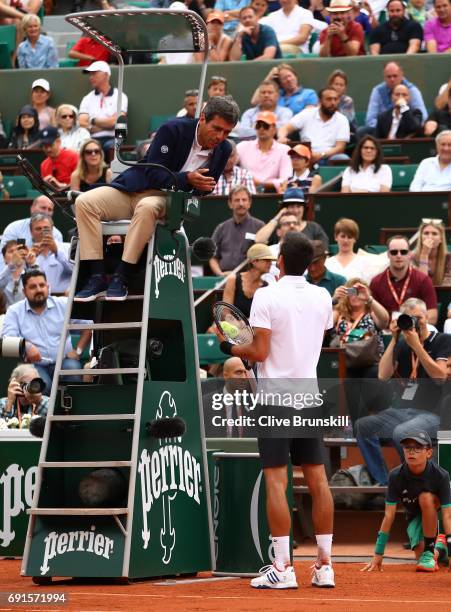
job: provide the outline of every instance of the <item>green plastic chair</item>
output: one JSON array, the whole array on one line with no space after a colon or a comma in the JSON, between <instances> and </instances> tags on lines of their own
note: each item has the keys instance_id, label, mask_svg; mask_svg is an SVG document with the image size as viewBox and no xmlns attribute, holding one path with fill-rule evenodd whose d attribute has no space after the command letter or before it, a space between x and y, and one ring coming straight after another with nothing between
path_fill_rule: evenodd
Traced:
<instances>
[{"instance_id":1,"label":"green plastic chair","mask_svg":"<svg viewBox=\"0 0 451 612\"><path fill-rule=\"evenodd\" d=\"M4 176L4 184L5 188L9 193L11 198L23 198L27 197L27 191L33 188L30 182L26 177L22 176Z\"/></svg>"},{"instance_id":2,"label":"green plastic chair","mask_svg":"<svg viewBox=\"0 0 451 612\"><path fill-rule=\"evenodd\" d=\"M5 25L0 27L0 43L6 43L8 46L9 53L12 54L16 47L16 29L14 25Z\"/></svg>"},{"instance_id":3,"label":"green plastic chair","mask_svg":"<svg viewBox=\"0 0 451 612\"><path fill-rule=\"evenodd\" d=\"M366 111L356 111L355 116L355 120L358 126L361 127L365 125L366 113Z\"/></svg>"},{"instance_id":4,"label":"green plastic chair","mask_svg":"<svg viewBox=\"0 0 451 612\"><path fill-rule=\"evenodd\" d=\"M200 365L204 365L216 363L223 363L228 357L220 350L218 340L216 334L197 334L197 338L199 358Z\"/></svg>"},{"instance_id":5,"label":"green plastic chair","mask_svg":"<svg viewBox=\"0 0 451 612\"><path fill-rule=\"evenodd\" d=\"M12 69L11 54L7 43L0 43L0 69Z\"/></svg>"},{"instance_id":6,"label":"green plastic chair","mask_svg":"<svg viewBox=\"0 0 451 612\"><path fill-rule=\"evenodd\" d=\"M346 166L319 166L319 175L321 176L323 183L327 182L339 175L339 174L345 170Z\"/></svg>"},{"instance_id":7,"label":"green plastic chair","mask_svg":"<svg viewBox=\"0 0 451 612\"><path fill-rule=\"evenodd\" d=\"M28 189L26 193L26 197L27 199L31 199L33 200L41 195L42 195L41 192L35 189Z\"/></svg>"},{"instance_id":8,"label":"green plastic chair","mask_svg":"<svg viewBox=\"0 0 451 612\"><path fill-rule=\"evenodd\" d=\"M417 164L406 164L404 165L401 164L397 165L391 165L391 167L393 178L392 191L408 191L411 183L413 179L418 166Z\"/></svg>"},{"instance_id":9,"label":"green plastic chair","mask_svg":"<svg viewBox=\"0 0 451 612\"><path fill-rule=\"evenodd\" d=\"M333 256L337 255L338 251L338 245L335 243L331 244L329 244L328 250L330 255Z\"/></svg>"},{"instance_id":10,"label":"green plastic chair","mask_svg":"<svg viewBox=\"0 0 451 612\"><path fill-rule=\"evenodd\" d=\"M60 68L74 67L78 66L78 64L79 60L70 58L64 58L59 60L58 64Z\"/></svg>"}]
</instances>

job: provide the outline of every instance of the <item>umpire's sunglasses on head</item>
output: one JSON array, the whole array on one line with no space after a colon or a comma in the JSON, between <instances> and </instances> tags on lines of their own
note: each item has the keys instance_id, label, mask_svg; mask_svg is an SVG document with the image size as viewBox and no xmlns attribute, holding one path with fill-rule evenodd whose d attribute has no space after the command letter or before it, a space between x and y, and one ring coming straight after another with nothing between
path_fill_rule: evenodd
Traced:
<instances>
[{"instance_id":1,"label":"umpire's sunglasses on head","mask_svg":"<svg viewBox=\"0 0 451 612\"><path fill-rule=\"evenodd\" d=\"M442 219L432 218L422 218L420 222L424 225L442 226L445 224L444 223Z\"/></svg>"},{"instance_id":2,"label":"umpire's sunglasses on head","mask_svg":"<svg viewBox=\"0 0 451 612\"><path fill-rule=\"evenodd\" d=\"M409 250L407 249L390 249L389 252L390 255L395 256L399 254L403 256L407 255L409 252Z\"/></svg>"}]
</instances>

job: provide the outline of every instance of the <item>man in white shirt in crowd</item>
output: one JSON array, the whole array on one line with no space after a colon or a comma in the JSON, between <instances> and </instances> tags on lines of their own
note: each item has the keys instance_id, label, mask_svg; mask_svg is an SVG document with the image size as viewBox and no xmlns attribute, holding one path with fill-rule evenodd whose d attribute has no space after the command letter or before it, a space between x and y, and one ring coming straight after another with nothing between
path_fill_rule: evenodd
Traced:
<instances>
[{"instance_id":1,"label":"man in white shirt in crowd","mask_svg":"<svg viewBox=\"0 0 451 612\"><path fill-rule=\"evenodd\" d=\"M260 23L271 26L275 31L280 46L283 53L293 54L304 53L308 53L308 43L314 24L313 12L298 5L297 0L280 0L280 4L281 8L260 19Z\"/></svg>"},{"instance_id":2,"label":"man in white shirt in crowd","mask_svg":"<svg viewBox=\"0 0 451 612\"><path fill-rule=\"evenodd\" d=\"M303 276L313 257L313 245L301 232L288 232L283 240L277 262L280 272L279 281L256 291L251 307L250 322L254 331L254 339L249 345L233 345L225 340L221 341L221 350L226 354L257 362L259 396L261 385L278 389L280 394L290 390L290 381L295 380L297 384L309 382L317 386L317 366L325 331L333 327L331 296L326 289L309 284ZM263 569L259 577L252 579L251 586L255 588L291 589L298 588L296 576L290 560L290 542L291 512L286 497L288 478L287 467L290 457L293 465L301 465L313 502L313 520L318 548L318 552L312 575L312 585L319 587L335 587L334 574L331 563L331 554L333 523L333 501L325 472L323 456L324 450L321 438L271 437L268 431L267 437L258 437L259 451L265 480L267 500L267 515L274 552L274 564ZM283 409L283 405L271 406L262 405L262 409L270 408L274 413Z\"/></svg>"},{"instance_id":3,"label":"man in white shirt in crowd","mask_svg":"<svg viewBox=\"0 0 451 612\"><path fill-rule=\"evenodd\" d=\"M117 111L118 89L110 85L110 80L111 72L110 67L105 61L96 61L82 71L89 74L89 79L92 86L93 90L82 99L79 111L79 125L89 130L92 137L100 142L106 155L110 149L114 149L114 129L118 116ZM122 93L121 110L120 116L126 116L128 108L128 99L125 93Z\"/></svg>"},{"instance_id":4,"label":"man in white shirt in crowd","mask_svg":"<svg viewBox=\"0 0 451 612\"><path fill-rule=\"evenodd\" d=\"M409 188L410 191L451 191L451 130L443 130L435 139L438 156L430 157L422 160L418 167L412 182Z\"/></svg>"},{"instance_id":5,"label":"man in white shirt in crowd","mask_svg":"<svg viewBox=\"0 0 451 612\"><path fill-rule=\"evenodd\" d=\"M264 111L256 115L255 128L258 137L254 140L242 141L236 146L240 160L240 165L251 172L258 191L275 191L280 192L281 186L292 174L292 168L290 158L288 154L289 147L276 141L277 127L277 117L274 112Z\"/></svg>"},{"instance_id":6,"label":"man in white shirt in crowd","mask_svg":"<svg viewBox=\"0 0 451 612\"><path fill-rule=\"evenodd\" d=\"M350 139L350 131L349 122L345 116L337 110L339 98L337 92L327 86L319 92L319 107L305 109L293 117L290 122L279 130L279 142L286 143L290 133L299 130L301 142L311 142L312 160L322 165L327 164L329 159L348 159L348 156L344 153L346 145Z\"/></svg>"},{"instance_id":7,"label":"man in white shirt in crowd","mask_svg":"<svg viewBox=\"0 0 451 612\"><path fill-rule=\"evenodd\" d=\"M261 83L258 89L258 102L257 106L247 109L242 116L239 124L235 129L241 138L256 136L255 126L256 118L259 113L263 111L269 111L275 114L277 118L276 126L279 128L288 122L293 117L293 113L288 107L278 106L279 94L279 88L277 84L274 80L267 79Z\"/></svg>"}]
</instances>

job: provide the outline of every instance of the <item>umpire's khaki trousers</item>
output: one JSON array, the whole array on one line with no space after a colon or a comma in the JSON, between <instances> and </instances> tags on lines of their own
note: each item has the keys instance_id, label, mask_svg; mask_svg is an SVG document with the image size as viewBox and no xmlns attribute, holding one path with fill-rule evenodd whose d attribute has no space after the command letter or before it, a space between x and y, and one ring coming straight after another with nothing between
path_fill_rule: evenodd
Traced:
<instances>
[{"instance_id":1,"label":"umpire's khaki trousers","mask_svg":"<svg viewBox=\"0 0 451 612\"><path fill-rule=\"evenodd\" d=\"M159 190L148 190L134 193L124 192L108 186L103 186L84 193L76 198L75 209L80 245L80 254L81 260L98 260L103 259L103 245L101 221L112 221L126 219L131 219L131 223L126 236L122 260L132 264L136 263L155 229L157 219L163 218L166 212L166 205L167 197Z\"/></svg>"}]
</instances>

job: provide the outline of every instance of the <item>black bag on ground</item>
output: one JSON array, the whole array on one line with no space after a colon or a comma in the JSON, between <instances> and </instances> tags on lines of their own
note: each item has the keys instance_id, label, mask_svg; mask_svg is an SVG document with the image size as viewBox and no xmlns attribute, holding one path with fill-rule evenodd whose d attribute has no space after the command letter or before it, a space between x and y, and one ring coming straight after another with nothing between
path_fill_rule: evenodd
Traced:
<instances>
[{"instance_id":1,"label":"black bag on ground","mask_svg":"<svg viewBox=\"0 0 451 612\"><path fill-rule=\"evenodd\" d=\"M331 486L342 487L372 486L375 484L365 465L353 465L348 468L338 469L332 476L329 483ZM334 492L333 495L335 507L339 509L349 509L360 510L365 509L373 496L366 493L361 493L357 492Z\"/></svg>"}]
</instances>

